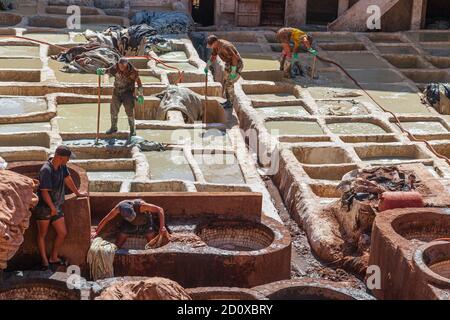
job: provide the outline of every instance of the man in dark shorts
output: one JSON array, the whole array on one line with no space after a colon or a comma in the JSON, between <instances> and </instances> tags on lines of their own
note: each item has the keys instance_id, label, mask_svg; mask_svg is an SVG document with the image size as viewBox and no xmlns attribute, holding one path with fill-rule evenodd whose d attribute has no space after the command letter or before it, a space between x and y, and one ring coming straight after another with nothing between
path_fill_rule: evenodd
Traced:
<instances>
[{"instance_id":1,"label":"man in dark shorts","mask_svg":"<svg viewBox=\"0 0 450 320\"><path fill-rule=\"evenodd\" d=\"M121 58L117 64L107 69L101 68L97 69L97 74L100 75L108 74L115 77L112 99L110 107L111 121L111 127L105 134L112 134L118 131L118 117L121 104L123 104L127 115L130 128L130 138L136 134L135 129L135 110L134 112L135 104L135 83L138 83L138 97L137 99L139 104L143 104L144 102L142 83L137 69L133 67L126 58Z\"/></svg>"},{"instance_id":2,"label":"man in dark shorts","mask_svg":"<svg viewBox=\"0 0 450 320\"><path fill-rule=\"evenodd\" d=\"M116 239L116 244L118 248L121 248L127 240L129 236L145 236L148 243L157 235L152 216L152 213L157 213L159 218L159 233L162 234L166 233L164 210L160 207L147 203L141 199L137 199L133 200L126 200L122 201L113 208L102 220L99 224L96 230L92 235L94 239L107 224L120 214L122 221L121 221L118 235Z\"/></svg>"},{"instance_id":3,"label":"man in dark shorts","mask_svg":"<svg viewBox=\"0 0 450 320\"><path fill-rule=\"evenodd\" d=\"M77 189L66 165L73 154L68 147L62 145L56 148L54 157L50 158L41 168L39 174L39 189L38 193L39 201L37 206L34 210L33 215L37 221L38 233L37 240L42 262L42 270L46 270L50 267L66 264L58 255L59 250L63 243L67 234L67 231L65 223L64 214L61 208L65 199L65 185L78 197L86 197L87 193L82 193ZM50 257L47 257L45 239L50 223L56 231L56 236L53 248Z\"/></svg>"},{"instance_id":4,"label":"man in dark shorts","mask_svg":"<svg viewBox=\"0 0 450 320\"><path fill-rule=\"evenodd\" d=\"M207 74L210 66L215 62L218 55L225 64L224 81L224 86L226 102L221 105L226 109L232 107L235 94L234 93L234 85L238 80L243 68L243 62L241 57L235 46L227 40L219 39L214 35L212 35L207 38L207 47L212 49L211 58L207 61L207 65L204 70L205 74Z\"/></svg>"}]
</instances>

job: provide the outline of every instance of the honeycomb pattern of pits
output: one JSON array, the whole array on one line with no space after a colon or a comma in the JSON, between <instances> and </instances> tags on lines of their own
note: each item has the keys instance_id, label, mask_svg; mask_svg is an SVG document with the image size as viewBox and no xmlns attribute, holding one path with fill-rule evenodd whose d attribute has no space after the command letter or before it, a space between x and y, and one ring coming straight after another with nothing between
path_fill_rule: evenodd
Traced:
<instances>
[{"instance_id":1,"label":"honeycomb pattern of pits","mask_svg":"<svg viewBox=\"0 0 450 320\"><path fill-rule=\"evenodd\" d=\"M261 224L242 221L228 221L224 222L214 222L198 226L196 232L197 234L208 246L223 250L232 251L256 251L264 249L270 246L274 239L274 234L269 228Z\"/></svg>"},{"instance_id":2,"label":"honeycomb pattern of pits","mask_svg":"<svg viewBox=\"0 0 450 320\"><path fill-rule=\"evenodd\" d=\"M79 290L73 289L68 289L66 283L56 283L50 280L40 280L35 279L11 285L0 286L0 300L81 300L81 294Z\"/></svg>"}]
</instances>

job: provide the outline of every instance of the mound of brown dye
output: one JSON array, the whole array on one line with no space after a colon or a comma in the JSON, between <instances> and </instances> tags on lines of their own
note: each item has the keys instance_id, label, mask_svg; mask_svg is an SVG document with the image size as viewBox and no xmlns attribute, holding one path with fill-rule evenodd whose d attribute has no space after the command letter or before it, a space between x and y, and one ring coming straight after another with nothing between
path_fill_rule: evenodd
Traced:
<instances>
[{"instance_id":1,"label":"mound of brown dye","mask_svg":"<svg viewBox=\"0 0 450 320\"><path fill-rule=\"evenodd\" d=\"M6 170L0 170L0 269L5 269L7 265L7 261L11 259L17 251L24 240L23 235L29 224L29 220L31 216L31 209L37 204L38 199L34 191L36 184L34 180L25 176Z\"/></svg>"},{"instance_id":2,"label":"mound of brown dye","mask_svg":"<svg viewBox=\"0 0 450 320\"><path fill-rule=\"evenodd\" d=\"M157 277L153 277L144 280L136 281L124 281L115 283L105 289L99 296L94 299L98 300L191 300L191 297L186 293L185 289L175 282L168 279Z\"/></svg>"}]
</instances>

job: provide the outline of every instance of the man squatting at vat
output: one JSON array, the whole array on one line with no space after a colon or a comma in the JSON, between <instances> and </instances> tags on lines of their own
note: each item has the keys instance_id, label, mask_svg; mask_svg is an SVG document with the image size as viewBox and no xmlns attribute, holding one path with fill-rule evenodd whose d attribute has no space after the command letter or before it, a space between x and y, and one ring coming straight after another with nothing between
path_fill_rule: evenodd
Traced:
<instances>
[{"instance_id":1,"label":"man squatting at vat","mask_svg":"<svg viewBox=\"0 0 450 320\"><path fill-rule=\"evenodd\" d=\"M147 203L141 199L136 199L134 200L124 200L119 203L105 216L99 224L96 230L92 235L92 238L97 237L101 230L120 213L122 220L120 224L118 235L116 239L116 244L118 248L121 248L124 244L129 236L135 235L144 235L149 243L156 235L156 228L153 220L152 213L157 213L159 218L159 234L168 237L168 232L165 226L165 217L163 208Z\"/></svg>"},{"instance_id":2,"label":"man squatting at vat","mask_svg":"<svg viewBox=\"0 0 450 320\"><path fill-rule=\"evenodd\" d=\"M138 87L138 96L137 100L139 104L143 104L144 102L142 81L141 81L138 70L125 58L121 58L118 63L108 69L102 68L97 69L97 75L102 76L100 75L108 74L115 77L114 86L110 108L111 120L111 128L105 134L112 134L118 131L118 117L121 104L123 103L128 119L128 121L130 128L129 138L136 135L135 126L135 114L134 110L135 104L135 84L137 81Z\"/></svg>"},{"instance_id":3,"label":"man squatting at vat","mask_svg":"<svg viewBox=\"0 0 450 320\"><path fill-rule=\"evenodd\" d=\"M312 37L307 34L299 29L286 27L278 30L277 35L277 39L281 44L283 49L280 60L280 70L284 71L284 75L287 79L291 77L291 68L292 64L299 61L298 54L302 44L306 49L306 50L314 56L317 56L318 54L316 50L312 48ZM291 41L294 44L291 50Z\"/></svg>"},{"instance_id":4,"label":"man squatting at vat","mask_svg":"<svg viewBox=\"0 0 450 320\"><path fill-rule=\"evenodd\" d=\"M39 188L38 193L39 201L37 206L33 212L37 222L38 232L37 241L41 259L41 270L45 271L49 268L56 268L61 265L66 267L66 262L58 256L58 252L64 241L67 234L67 231L63 212L61 208L65 199L65 185L78 197L87 197L88 193L81 193L76 187L67 167L68 160L74 156L72 152L68 147L62 145L56 148L54 156L50 158L41 168L39 174ZM45 239L50 224L52 225L56 233L53 249L49 258L47 257Z\"/></svg>"},{"instance_id":5,"label":"man squatting at vat","mask_svg":"<svg viewBox=\"0 0 450 320\"><path fill-rule=\"evenodd\" d=\"M233 44L223 39L219 39L214 35L210 35L207 39L207 47L213 50L210 58L207 62L207 65L204 70L205 74L207 75L210 67L217 58L218 55L225 64L224 81L225 96L227 101L221 105L226 109L232 107L234 99L234 83L238 80L243 68L243 62L239 53Z\"/></svg>"}]
</instances>

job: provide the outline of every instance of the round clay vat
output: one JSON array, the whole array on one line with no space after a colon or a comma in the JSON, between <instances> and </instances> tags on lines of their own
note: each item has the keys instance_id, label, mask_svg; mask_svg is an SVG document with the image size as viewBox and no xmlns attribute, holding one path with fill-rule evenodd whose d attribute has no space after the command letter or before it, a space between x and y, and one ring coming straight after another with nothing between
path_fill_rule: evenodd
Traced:
<instances>
[{"instance_id":1,"label":"round clay vat","mask_svg":"<svg viewBox=\"0 0 450 320\"><path fill-rule=\"evenodd\" d=\"M0 25L1 27L14 26L22 22L22 18L20 15L9 13L0 13Z\"/></svg>"},{"instance_id":2,"label":"round clay vat","mask_svg":"<svg viewBox=\"0 0 450 320\"><path fill-rule=\"evenodd\" d=\"M227 221L225 222L215 222L199 225L196 231L197 234L208 246L223 250L232 251L255 251L263 249L270 246L274 239L274 234L272 230L264 225L259 223L244 221Z\"/></svg>"},{"instance_id":3,"label":"round clay vat","mask_svg":"<svg viewBox=\"0 0 450 320\"><path fill-rule=\"evenodd\" d=\"M69 289L66 283L61 281L50 279L25 279L27 280L15 281L10 283L6 283L0 286L0 300L81 300L81 291L76 289Z\"/></svg>"},{"instance_id":4,"label":"round clay vat","mask_svg":"<svg viewBox=\"0 0 450 320\"><path fill-rule=\"evenodd\" d=\"M275 282L252 288L255 290L263 294L270 300L373 300L374 298L370 295L362 291L351 288L345 283L340 283L324 280L303 278L305 279L286 280Z\"/></svg>"},{"instance_id":5,"label":"round clay vat","mask_svg":"<svg viewBox=\"0 0 450 320\"><path fill-rule=\"evenodd\" d=\"M193 300L268 300L265 296L255 290L242 288L216 287L201 287L197 288L194 288L186 290Z\"/></svg>"},{"instance_id":6,"label":"round clay vat","mask_svg":"<svg viewBox=\"0 0 450 320\"><path fill-rule=\"evenodd\" d=\"M399 235L408 240L417 240L425 242L429 242L437 239L446 237L449 235L450 225L450 215L442 214L436 212L420 210L416 212L411 208L409 213L401 215L393 219L391 224L394 231Z\"/></svg>"},{"instance_id":7,"label":"round clay vat","mask_svg":"<svg viewBox=\"0 0 450 320\"><path fill-rule=\"evenodd\" d=\"M423 245L416 250L413 257L414 265L418 270L427 280L444 288L450 288L450 241L437 241Z\"/></svg>"}]
</instances>

